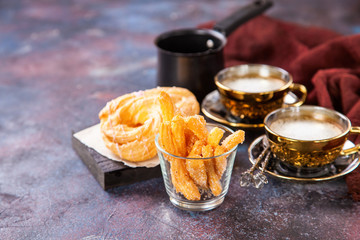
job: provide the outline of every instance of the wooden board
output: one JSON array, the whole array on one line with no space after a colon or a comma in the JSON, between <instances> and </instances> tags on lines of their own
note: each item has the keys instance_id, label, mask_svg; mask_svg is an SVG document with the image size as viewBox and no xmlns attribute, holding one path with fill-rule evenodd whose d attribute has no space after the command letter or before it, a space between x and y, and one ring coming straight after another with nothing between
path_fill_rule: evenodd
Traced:
<instances>
[{"instance_id":1,"label":"wooden board","mask_svg":"<svg viewBox=\"0 0 360 240\"><path fill-rule=\"evenodd\" d=\"M120 162L116 162L105 157L97 152L93 149L85 145L72 135L72 146L75 151L104 190L106 190L117 186L128 185L133 183L150 179L155 178L161 177L161 170L159 165L155 167L151 168L142 167L134 168L129 167Z\"/></svg>"}]
</instances>

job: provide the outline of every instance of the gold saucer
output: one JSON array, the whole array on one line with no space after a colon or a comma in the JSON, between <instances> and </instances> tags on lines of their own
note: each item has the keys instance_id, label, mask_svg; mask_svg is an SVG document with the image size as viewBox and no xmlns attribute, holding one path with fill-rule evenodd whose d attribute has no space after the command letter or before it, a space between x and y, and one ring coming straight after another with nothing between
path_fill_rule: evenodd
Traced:
<instances>
[{"instance_id":1,"label":"gold saucer","mask_svg":"<svg viewBox=\"0 0 360 240\"><path fill-rule=\"evenodd\" d=\"M326 167L331 170L327 172L322 176L315 177L311 177L305 176L300 174L296 177L283 174L283 173L277 170L276 165L280 162L275 158L271 158L265 170L265 173L278 178L289 180L308 182L325 181L330 180L344 176L354 170L360 163L358 154L347 156L340 156L331 164ZM248 150L249 160L253 165L255 160L261 152L263 148L263 144L262 141L265 136L264 134L253 141L250 145ZM345 149L355 146L351 141L347 140L344 146L344 150ZM258 169L262 170L261 165Z\"/></svg>"},{"instance_id":2,"label":"gold saucer","mask_svg":"<svg viewBox=\"0 0 360 240\"><path fill-rule=\"evenodd\" d=\"M202 102L201 106L201 110L204 115L213 120L220 123L234 127L249 128L260 128L264 126L264 122L253 122L247 119L238 119L230 115L220 101L219 91L215 90L214 90L207 95Z\"/></svg>"}]
</instances>

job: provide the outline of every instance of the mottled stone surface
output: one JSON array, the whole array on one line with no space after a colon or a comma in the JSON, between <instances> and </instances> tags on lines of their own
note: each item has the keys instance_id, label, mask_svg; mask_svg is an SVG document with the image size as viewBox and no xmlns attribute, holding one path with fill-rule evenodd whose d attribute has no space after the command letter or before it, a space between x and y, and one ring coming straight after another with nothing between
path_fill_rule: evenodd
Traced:
<instances>
[{"instance_id":1,"label":"mottled stone surface","mask_svg":"<svg viewBox=\"0 0 360 240\"><path fill-rule=\"evenodd\" d=\"M360 239L360 203L353 202L348 195L344 178L328 182L306 184L270 178L269 184L262 190L241 188L238 183L240 174L250 166L247 156L247 145L262 132L246 131L247 141L239 149L228 194L224 202L218 209L203 213L195 213L179 210L172 206L168 198L161 178L154 179L105 191L98 184L71 147L71 133L97 123L97 114L107 101L122 94L156 86L156 50L152 42L160 32L181 27L193 27L203 22L224 17L236 8L249 1L189 1L169 1L159 0L147 1L83 0L34 1L2 0L0 4L0 239L334 239ZM289 1L277 0L274 7L268 11L268 15L289 21L329 28L344 34L360 33L360 1L352 0Z\"/></svg>"}]
</instances>

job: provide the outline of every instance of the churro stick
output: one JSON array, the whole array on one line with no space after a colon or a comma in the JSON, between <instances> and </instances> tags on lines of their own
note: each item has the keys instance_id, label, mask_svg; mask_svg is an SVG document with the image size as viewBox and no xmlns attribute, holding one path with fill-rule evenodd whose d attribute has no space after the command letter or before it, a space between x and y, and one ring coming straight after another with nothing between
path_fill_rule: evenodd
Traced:
<instances>
[{"instance_id":1,"label":"churro stick","mask_svg":"<svg viewBox=\"0 0 360 240\"><path fill-rule=\"evenodd\" d=\"M159 135L159 142L162 148L168 152L175 155L176 153L176 149L174 144L173 139L171 128L171 123L169 122L162 122L160 126Z\"/></svg>"},{"instance_id":2,"label":"churro stick","mask_svg":"<svg viewBox=\"0 0 360 240\"><path fill-rule=\"evenodd\" d=\"M163 119L165 121L172 121L170 120L174 117L175 111L175 107L173 102L171 98L166 92L162 91L161 91L158 98L160 104L160 108L162 113Z\"/></svg>"},{"instance_id":3,"label":"churro stick","mask_svg":"<svg viewBox=\"0 0 360 240\"><path fill-rule=\"evenodd\" d=\"M220 141L223 136L224 132L225 131L217 127L214 127L210 132L208 138L208 142L207 140L208 144L209 144L214 147L218 146Z\"/></svg>"},{"instance_id":4,"label":"churro stick","mask_svg":"<svg viewBox=\"0 0 360 240\"><path fill-rule=\"evenodd\" d=\"M173 181L173 183L177 192L181 192L187 200L200 200L201 196L197 187L194 182L190 177L186 169L185 165L185 161L182 159L174 158L174 159L171 163L171 170L172 178L175 178L176 184L176 186Z\"/></svg>"},{"instance_id":5,"label":"churro stick","mask_svg":"<svg viewBox=\"0 0 360 240\"><path fill-rule=\"evenodd\" d=\"M186 146L187 154L189 155L196 141L198 141L198 139L194 133L190 130L186 128L185 127L185 132L184 130L185 136Z\"/></svg>"},{"instance_id":6,"label":"churro stick","mask_svg":"<svg viewBox=\"0 0 360 240\"><path fill-rule=\"evenodd\" d=\"M194 144L188 156L188 157L192 157L199 156L202 154L202 147L206 144L203 141L199 140L197 140Z\"/></svg>"},{"instance_id":7,"label":"churro stick","mask_svg":"<svg viewBox=\"0 0 360 240\"><path fill-rule=\"evenodd\" d=\"M179 175L178 171L179 165L178 160L180 160L175 158L170 162L170 166L171 180L173 185L176 191L177 192L181 192L181 186L180 180L178 175Z\"/></svg>"},{"instance_id":8,"label":"churro stick","mask_svg":"<svg viewBox=\"0 0 360 240\"><path fill-rule=\"evenodd\" d=\"M235 147L237 145L244 142L245 136L245 132L241 130L238 130L230 135L226 138L224 140L221 145L222 146L228 151Z\"/></svg>"},{"instance_id":9,"label":"churro stick","mask_svg":"<svg viewBox=\"0 0 360 240\"><path fill-rule=\"evenodd\" d=\"M214 155L217 156L222 154L230 150L240 143L244 141L245 136L244 135L244 131L240 130L238 130L229 136L223 141L221 146L219 145L215 148ZM221 178L226 169L227 163L227 156L221 156L214 159L216 173L221 180Z\"/></svg>"},{"instance_id":10,"label":"churro stick","mask_svg":"<svg viewBox=\"0 0 360 240\"><path fill-rule=\"evenodd\" d=\"M205 166L204 161L199 159L200 160L186 160L186 168L189 173L190 177L194 180L195 184L203 188L207 188L207 175ZM196 141L188 157L193 158L201 158L202 146L203 148L204 144L201 140L197 140L199 141Z\"/></svg>"},{"instance_id":11,"label":"churro stick","mask_svg":"<svg viewBox=\"0 0 360 240\"><path fill-rule=\"evenodd\" d=\"M175 147L177 151L176 151L178 156L186 157L187 153L186 145L185 132L185 122L183 118L179 115L177 115L172 119L171 124L171 130L174 142Z\"/></svg>"},{"instance_id":12,"label":"churro stick","mask_svg":"<svg viewBox=\"0 0 360 240\"><path fill-rule=\"evenodd\" d=\"M188 117L185 119L186 123L186 127L194 133L198 138L200 140L206 141L208 137L209 133L207 129L206 128L206 122L203 116L197 115L192 116Z\"/></svg>"},{"instance_id":13,"label":"churro stick","mask_svg":"<svg viewBox=\"0 0 360 240\"><path fill-rule=\"evenodd\" d=\"M200 200L200 194L198 189L194 182L190 177L188 172L187 172L184 159L172 157L171 160L171 174L173 184L177 192L181 192L188 200ZM165 140L170 142L165 144L173 145L169 148L173 149L173 154L179 156L186 157L186 151L184 129L185 123L183 118L179 116L175 116L171 122L166 122L163 124L167 127L163 130L170 131L170 138Z\"/></svg>"},{"instance_id":14,"label":"churro stick","mask_svg":"<svg viewBox=\"0 0 360 240\"><path fill-rule=\"evenodd\" d=\"M159 137L159 142L162 148L166 151L172 154L176 154L176 150L175 146L173 142L173 137L171 131L171 124L168 120L167 122L162 122L160 126ZM174 186L177 191L181 191L179 189L179 183L176 177L175 178L177 169L176 164L174 168L172 162L176 161L177 159L171 156L164 154L165 158L170 162L171 166L171 179Z\"/></svg>"},{"instance_id":15,"label":"churro stick","mask_svg":"<svg viewBox=\"0 0 360 240\"><path fill-rule=\"evenodd\" d=\"M216 175L217 174L219 178L220 180L222 176L226 169L227 165L227 156L229 155L225 155L225 156L218 157L214 159ZM222 154L226 152L226 149L222 146L218 145L215 149L214 151L214 155L217 156Z\"/></svg>"},{"instance_id":16,"label":"churro stick","mask_svg":"<svg viewBox=\"0 0 360 240\"><path fill-rule=\"evenodd\" d=\"M213 160L211 159L209 160L204 160L204 162L206 169L207 174L208 184L214 196L218 196L222 191L222 187L217 174L216 173ZM211 145L207 145L202 148L202 154L204 158L214 157L213 156L213 149Z\"/></svg>"}]
</instances>

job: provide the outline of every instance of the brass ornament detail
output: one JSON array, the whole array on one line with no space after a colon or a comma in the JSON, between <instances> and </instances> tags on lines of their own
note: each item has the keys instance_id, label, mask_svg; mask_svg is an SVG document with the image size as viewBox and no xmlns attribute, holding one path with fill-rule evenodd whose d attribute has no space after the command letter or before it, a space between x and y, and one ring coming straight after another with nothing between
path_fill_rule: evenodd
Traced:
<instances>
[{"instance_id":1,"label":"brass ornament detail","mask_svg":"<svg viewBox=\"0 0 360 240\"><path fill-rule=\"evenodd\" d=\"M339 155L339 154L342 149L343 145L327 150L307 152L300 152L297 150L286 147L286 144L271 144L271 150L275 155L278 158L282 161L290 164L296 167L304 167L311 168L320 167L333 162Z\"/></svg>"},{"instance_id":2,"label":"brass ornament detail","mask_svg":"<svg viewBox=\"0 0 360 240\"><path fill-rule=\"evenodd\" d=\"M235 100L230 99L222 96L221 101L225 108L229 110L231 115L236 116L234 117L253 119L262 119L270 112L281 107L283 103L283 98L275 99L277 100L272 99L271 101L263 102L259 102L255 104L248 103L243 101Z\"/></svg>"}]
</instances>

